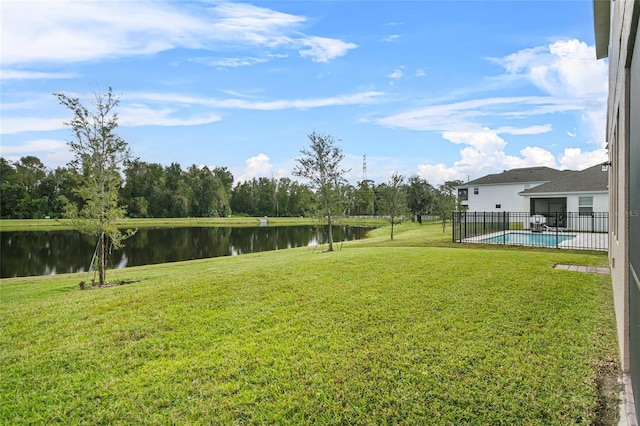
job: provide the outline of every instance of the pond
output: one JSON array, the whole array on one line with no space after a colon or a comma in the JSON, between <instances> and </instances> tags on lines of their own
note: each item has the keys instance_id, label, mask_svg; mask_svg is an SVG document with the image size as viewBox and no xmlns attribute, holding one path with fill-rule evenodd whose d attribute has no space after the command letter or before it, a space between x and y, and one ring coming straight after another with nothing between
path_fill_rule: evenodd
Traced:
<instances>
[{"instance_id":1,"label":"pond","mask_svg":"<svg viewBox=\"0 0 640 426\"><path fill-rule=\"evenodd\" d=\"M205 227L183 228L149 228L139 229L136 234L125 242L125 247L111 254L108 268L117 268L232 255L307 246L315 246L326 242L325 227L309 226L288 226L284 227ZM95 248L97 239L83 235L75 231L31 231L29 232L0 232L0 278L82 272L88 270ZM333 232L335 242L346 241L363 238L369 228L336 226Z\"/></svg>"}]
</instances>

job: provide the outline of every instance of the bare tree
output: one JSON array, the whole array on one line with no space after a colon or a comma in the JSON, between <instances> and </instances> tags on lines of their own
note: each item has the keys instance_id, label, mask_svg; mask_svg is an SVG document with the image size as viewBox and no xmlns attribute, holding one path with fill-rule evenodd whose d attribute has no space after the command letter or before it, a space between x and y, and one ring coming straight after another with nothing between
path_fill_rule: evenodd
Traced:
<instances>
[{"instance_id":1,"label":"bare tree","mask_svg":"<svg viewBox=\"0 0 640 426\"><path fill-rule=\"evenodd\" d=\"M308 135L310 142L309 147L301 150L301 157L296 159L297 165L291 173L295 176L302 177L309 180L311 188L315 190L317 196L320 213L327 219L328 233L328 251L333 251L332 218L340 204L341 194L340 187L347 182L344 176L349 170L342 169L341 165L344 155L340 148L336 146L337 141L333 136L326 134L319 134L314 131Z\"/></svg>"},{"instance_id":2,"label":"bare tree","mask_svg":"<svg viewBox=\"0 0 640 426\"><path fill-rule=\"evenodd\" d=\"M67 214L80 232L98 237L96 254L92 260L97 266L100 286L106 284L106 259L109 244L115 249L122 247L122 241L131 235L136 231L121 232L117 227L116 220L124 217L125 207L118 205L119 190L122 180L120 172L124 162L132 156L127 143L115 133L118 123L118 117L114 110L120 102L110 87L106 94L95 93L91 111L76 98L70 97L62 93L54 93L61 104L73 112L73 118L64 124L70 128L73 136L68 145L75 156L69 165L78 171L81 178L81 185L74 191L85 203L79 208L73 204L68 205Z\"/></svg>"}]
</instances>

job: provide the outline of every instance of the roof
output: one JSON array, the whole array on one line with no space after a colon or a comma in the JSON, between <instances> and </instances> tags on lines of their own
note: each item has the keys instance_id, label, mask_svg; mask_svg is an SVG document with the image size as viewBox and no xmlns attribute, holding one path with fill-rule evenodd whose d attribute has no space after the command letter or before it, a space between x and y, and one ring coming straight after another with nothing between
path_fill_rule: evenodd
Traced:
<instances>
[{"instance_id":1,"label":"roof","mask_svg":"<svg viewBox=\"0 0 640 426\"><path fill-rule=\"evenodd\" d=\"M594 23L594 27L596 50L596 59L602 59L608 57L608 50L610 38L610 14L611 2L608 0L593 0Z\"/></svg>"},{"instance_id":2,"label":"roof","mask_svg":"<svg viewBox=\"0 0 640 426\"><path fill-rule=\"evenodd\" d=\"M494 184L522 183L533 182L548 182L562 176L568 172L566 171L562 171L547 167L532 167L528 168L513 169L497 174L493 174L482 177L459 186L487 185Z\"/></svg>"},{"instance_id":3,"label":"roof","mask_svg":"<svg viewBox=\"0 0 640 426\"><path fill-rule=\"evenodd\" d=\"M581 171L573 171L559 178L527 190L520 192L520 195L525 195L545 193L559 193L582 192L587 192L608 191L608 171L602 171L602 164L596 165Z\"/></svg>"}]
</instances>

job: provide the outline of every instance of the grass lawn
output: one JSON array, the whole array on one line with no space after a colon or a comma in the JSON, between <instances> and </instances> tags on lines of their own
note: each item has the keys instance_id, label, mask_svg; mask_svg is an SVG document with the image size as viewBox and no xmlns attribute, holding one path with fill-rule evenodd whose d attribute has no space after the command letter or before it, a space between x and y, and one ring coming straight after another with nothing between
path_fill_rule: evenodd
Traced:
<instances>
[{"instance_id":1,"label":"grass lawn","mask_svg":"<svg viewBox=\"0 0 640 426\"><path fill-rule=\"evenodd\" d=\"M452 245L438 225L400 225L395 240L388 241L388 228L374 230L370 239L345 243L342 250L330 253L304 248L110 271L110 280L135 280L129 284L82 292L77 285L87 274L0 280L0 424L405 424L562 425L595 423L598 407L598 372L617 358L610 276L553 270L554 263L606 266L607 255L574 251Z\"/></svg>"}]
</instances>

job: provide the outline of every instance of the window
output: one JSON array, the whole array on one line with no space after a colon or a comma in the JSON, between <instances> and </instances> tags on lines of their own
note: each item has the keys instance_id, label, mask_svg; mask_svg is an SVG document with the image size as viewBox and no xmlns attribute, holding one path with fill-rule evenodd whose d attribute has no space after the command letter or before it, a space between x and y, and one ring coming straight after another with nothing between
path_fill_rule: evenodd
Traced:
<instances>
[{"instance_id":1,"label":"window","mask_svg":"<svg viewBox=\"0 0 640 426\"><path fill-rule=\"evenodd\" d=\"M474 195L478 195L479 193L479 189L478 187L474 187Z\"/></svg>"},{"instance_id":2,"label":"window","mask_svg":"<svg viewBox=\"0 0 640 426\"><path fill-rule=\"evenodd\" d=\"M501 209L501 204L496 204L495 207L497 209Z\"/></svg>"},{"instance_id":3,"label":"window","mask_svg":"<svg viewBox=\"0 0 640 426\"><path fill-rule=\"evenodd\" d=\"M591 197L579 197L579 215L582 216L591 216L593 212L593 197L589 196Z\"/></svg>"},{"instance_id":4,"label":"window","mask_svg":"<svg viewBox=\"0 0 640 426\"><path fill-rule=\"evenodd\" d=\"M468 200L468 189L466 188L459 188L458 191L458 199L462 201Z\"/></svg>"}]
</instances>

